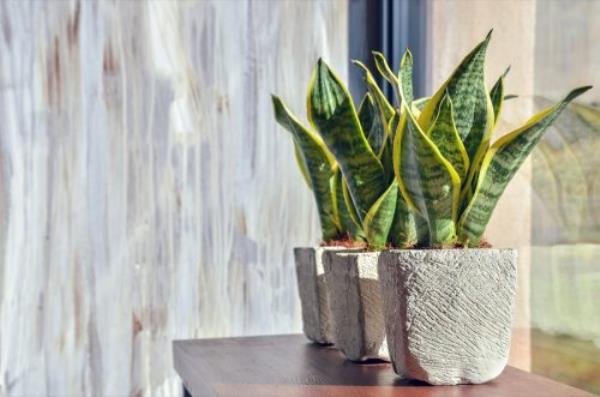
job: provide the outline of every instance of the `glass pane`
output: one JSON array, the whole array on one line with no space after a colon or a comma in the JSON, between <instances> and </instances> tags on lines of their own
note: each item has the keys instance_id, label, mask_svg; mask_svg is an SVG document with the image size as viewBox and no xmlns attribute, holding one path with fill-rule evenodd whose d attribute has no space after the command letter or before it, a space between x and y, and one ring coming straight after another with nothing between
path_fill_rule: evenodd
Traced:
<instances>
[{"instance_id":1,"label":"glass pane","mask_svg":"<svg viewBox=\"0 0 600 397\"><path fill-rule=\"evenodd\" d=\"M531 298L532 340L532 371L600 394L600 239L600 157L597 150L600 146L600 90L594 89L587 93L561 117L540 143L533 156L533 193ZM600 1L560 0L538 3L536 13L534 107L541 109L561 98L570 88L585 84L600 86L600 54L597 43L600 36Z\"/></svg>"}]
</instances>

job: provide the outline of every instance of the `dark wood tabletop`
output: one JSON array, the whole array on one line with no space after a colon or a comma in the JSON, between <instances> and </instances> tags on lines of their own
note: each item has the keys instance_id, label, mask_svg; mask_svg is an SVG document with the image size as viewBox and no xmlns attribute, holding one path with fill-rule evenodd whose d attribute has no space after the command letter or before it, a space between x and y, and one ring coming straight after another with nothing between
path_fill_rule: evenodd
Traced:
<instances>
[{"instance_id":1,"label":"dark wood tabletop","mask_svg":"<svg viewBox=\"0 0 600 397\"><path fill-rule=\"evenodd\" d=\"M510 367L506 368L499 378L484 385L432 386L417 382L400 379L393 371L391 364L379 361L374 361L360 364L348 361L336 349L316 345L309 342L301 335L280 335L253 337L187 340L175 341L173 345L175 368L181 378L188 393L195 397L215 396L224 397L360 397L408 397L465 397L574 397L593 396L591 394L551 380Z\"/></svg>"}]
</instances>

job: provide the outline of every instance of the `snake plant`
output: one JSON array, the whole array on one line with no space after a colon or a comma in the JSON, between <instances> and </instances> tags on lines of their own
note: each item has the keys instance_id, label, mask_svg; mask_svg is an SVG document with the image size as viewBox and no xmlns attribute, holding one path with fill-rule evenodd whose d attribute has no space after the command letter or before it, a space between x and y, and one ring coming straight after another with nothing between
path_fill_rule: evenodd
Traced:
<instances>
[{"instance_id":1,"label":"snake plant","mask_svg":"<svg viewBox=\"0 0 600 397\"><path fill-rule=\"evenodd\" d=\"M322 233L322 241L330 241L343 238L357 239L362 235L360 230L352 220L346 202L343 197L343 186L341 172L334 158L319 136L309 129L298 120L280 98L272 96L275 117L279 124L289 131L292 135L296 160L303 176L307 184L312 191L316 201Z\"/></svg>"},{"instance_id":2,"label":"snake plant","mask_svg":"<svg viewBox=\"0 0 600 397\"><path fill-rule=\"evenodd\" d=\"M490 145L491 135L500 117L504 99L504 82L508 69L498 79L490 91L486 88L484 70L485 56L491 35L491 31L462 61L431 98L414 99L412 85L413 62L410 51L405 51L398 73L393 72L384 56L377 52L373 53L377 70L392 87L396 98L395 107L387 100L370 71L360 61L354 63L363 70L368 91L357 110L347 89L341 80L320 58L312 74L307 101L307 112L311 128L304 127L277 97L273 97L276 119L293 134L298 162L317 199L324 240L346 233L358 239L364 238L375 249L389 244L398 247L423 246L478 246L493 211L505 188L546 130L572 100L592 87L586 86L571 91L562 101L534 116L521 127L509 133Z\"/></svg>"}]
</instances>

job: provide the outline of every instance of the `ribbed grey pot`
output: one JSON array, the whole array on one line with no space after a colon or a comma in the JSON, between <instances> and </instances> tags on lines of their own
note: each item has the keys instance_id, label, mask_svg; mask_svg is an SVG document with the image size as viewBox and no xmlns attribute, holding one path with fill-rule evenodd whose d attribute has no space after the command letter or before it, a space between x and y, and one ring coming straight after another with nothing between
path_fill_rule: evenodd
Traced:
<instances>
[{"instance_id":1,"label":"ribbed grey pot","mask_svg":"<svg viewBox=\"0 0 600 397\"><path fill-rule=\"evenodd\" d=\"M340 250L340 247L296 247L294 251L295 263L299 294L301 303L301 308L304 334L311 341L322 344L330 344L334 342L329 307L328 296L326 291L325 278L322 257L324 252L331 250Z\"/></svg>"},{"instance_id":2,"label":"ribbed grey pot","mask_svg":"<svg viewBox=\"0 0 600 397\"><path fill-rule=\"evenodd\" d=\"M360 361L375 358L389 360L386 340L380 287L378 278L377 267L379 252L341 252L329 251L324 254L323 260L329 296L329 301L333 323L335 345L349 360Z\"/></svg>"},{"instance_id":3,"label":"ribbed grey pot","mask_svg":"<svg viewBox=\"0 0 600 397\"><path fill-rule=\"evenodd\" d=\"M495 379L506 366L510 346L512 317L516 283L517 251L510 249L429 249L425 250L394 250L383 253L380 257L378 266L384 307L387 339L395 372L405 378L420 380L435 385L478 384Z\"/></svg>"}]
</instances>

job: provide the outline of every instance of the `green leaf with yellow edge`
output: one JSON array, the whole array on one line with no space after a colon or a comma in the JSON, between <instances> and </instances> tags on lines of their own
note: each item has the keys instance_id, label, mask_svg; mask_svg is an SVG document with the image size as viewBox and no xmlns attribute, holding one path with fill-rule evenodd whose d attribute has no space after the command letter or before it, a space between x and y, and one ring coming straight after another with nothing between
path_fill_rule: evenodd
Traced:
<instances>
[{"instance_id":1,"label":"green leaf with yellow edge","mask_svg":"<svg viewBox=\"0 0 600 397\"><path fill-rule=\"evenodd\" d=\"M394 116L395 110L377 84L375 79L370 71L362 62L355 60L351 62L364 71L364 79L367 85L367 89L374 101L379 112L380 119L385 128L385 134L389 135L387 128L390 119Z\"/></svg>"},{"instance_id":2,"label":"green leaf with yellow edge","mask_svg":"<svg viewBox=\"0 0 600 397\"><path fill-rule=\"evenodd\" d=\"M413 103L413 84L412 80L413 76L413 59L412 54L407 48L401 60L398 78L400 85L401 96L405 99L402 99L409 105Z\"/></svg>"},{"instance_id":3,"label":"green leaf with yellow edge","mask_svg":"<svg viewBox=\"0 0 600 397\"><path fill-rule=\"evenodd\" d=\"M375 202L387 188L385 181L383 168L379 160L372 150L363 132L350 95L338 76L329 68L323 60L319 59L312 76L307 101L308 118L319 133L337 161L347 182L351 196L357 210L359 218L363 220L369 210Z\"/></svg>"},{"instance_id":4,"label":"green leaf with yellow edge","mask_svg":"<svg viewBox=\"0 0 600 397\"><path fill-rule=\"evenodd\" d=\"M416 209L427 221L429 231L430 245L444 245L451 244L455 239L455 221L457 217L457 209L460 190L460 177L449 162L445 159L436 146L421 129L406 105L405 104L400 126L395 141L394 165L400 189L408 205Z\"/></svg>"},{"instance_id":5,"label":"green leaf with yellow edge","mask_svg":"<svg viewBox=\"0 0 600 397\"><path fill-rule=\"evenodd\" d=\"M388 120L392 117L394 113L394 109L387 99L385 95L381 90L378 85L373 75L365 64L357 60L352 60L352 63L361 69L364 73L364 80L367 86L367 90L372 96L386 120Z\"/></svg>"},{"instance_id":6,"label":"green leaf with yellow edge","mask_svg":"<svg viewBox=\"0 0 600 397\"><path fill-rule=\"evenodd\" d=\"M383 166L384 170L385 179L388 184L394 179L393 160L393 138L399 122L400 117L398 113L395 113L388 123L388 129L389 133L384 142L384 145L381 151L379 158Z\"/></svg>"},{"instance_id":7,"label":"green leaf with yellow edge","mask_svg":"<svg viewBox=\"0 0 600 397\"><path fill-rule=\"evenodd\" d=\"M506 76L510 70L510 66L508 66L504 73L500 76L490 91L489 95L491 100L494 114L494 125L496 125L498 121L502 108L503 103L505 99L504 90L504 80Z\"/></svg>"},{"instance_id":8,"label":"green leaf with yellow edge","mask_svg":"<svg viewBox=\"0 0 600 397\"><path fill-rule=\"evenodd\" d=\"M362 228L362 223L359 217L354 204L352 200L346 180L342 176L342 193L344 202L348 210L348 214L354 224L361 228Z\"/></svg>"},{"instance_id":9,"label":"green leaf with yellow edge","mask_svg":"<svg viewBox=\"0 0 600 397\"><path fill-rule=\"evenodd\" d=\"M463 144L458 133L454 120L454 115L452 102L449 95L445 95L442 99L439 106L438 114L428 133L428 135L439 150L443 157L449 161L462 180L466 175L469 168L469 159Z\"/></svg>"},{"instance_id":10,"label":"green leaf with yellow edge","mask_svg":"<svg viewBox=\"0 0 600 397\"><path fill-rule=\"evenodd\" d=\"M383 248L386 244L395 213L398 189L396 181L393 181L388 188L374 204L368 212L364 219L363 226L369 245L375 248Z\"/></svg>"},{"instance_id":11,"label":"green leaf with yellow edge","mask_svg":"<svg viewBox=\"0 0 600 397\"><path fill-rule=\"evenodd\" d=\"M400 83L398 78L391 69L385 57L381 52L373 51L372 53L374 57L376 67L381 75L389 82L393 89L399 106L401 105L402 96L400 93Z\"/></svg>"},{"instance_id":12,"label":"green leaf with yellow edge","mask_svg":"<svg viewBox=\"0 0 600 397\"><path fill-rule=\"evenodd\" d=\"M295 158L298 166L305 181L310 189L312 190L312 183L302 152L295 139L293 139L294 151Z\"/></svg>"},{"instance_id":13,"label":"green leaf with yellow edge","mask_svg":"<svg viewBox=\"0 0 600 397\"><path fill-rule=\"evenodd\" d=\"M372 150L373 150L375 154L379 154L382 150L385 140L385 128L382 122L377 105L375 103L371 94L367 92L360 103L358 114L360 123Z\"/></svg>"},{"instance_id":14,"label":"green leaf with yellow edge","mask_svg":"<svg viewBox=\"0 0 600 397\"><path fill-rule=\"evenodd\" d=\"M475 158L480 147L486 146L493 127L494 119L493 107L485 84L484 65L486 51L491 35L491 30L483 41L465 57L449 78L439 89L429 101L419 116L419 125L426 131L431 127L442 97L448 92L453 103L456 126L471 161Z\"/></svg>"},{"instance_id":15,"label":"green leaf with yellow edge","mask_svg":"<svg viewBox=\"0 0 600 397\"><path fill-rule=\"evenodd\" d=\"M408 248L417 245L419 241L419 236L416 228L415 219L415 214L408 206L399 189L397 191L396 207L391 228L389 233L388 240L394 247L401 248Z\"/></svg>"},{"instance_id":16,"label":"green leaf with yellow edge","mask_svg":"<svg viewBox=\"0 0 600 397\"><path fill-rule=\"evenodd\" d=\"M474 195L462 215L458 225L459 240L470 246L478 246L486 226L499 199L509 182L535 146L545 131L571 101L591 88L590 86L578 88L572 91L558 104L539 113L533 117L522 127L502 137L490 147L483 159Z\"/></svg>"},{"instance_id":17,"label":"green leaf with yellow edge","mask_svg":"<svg viewBox=\"0 0 600 397\"><path fill-rule=\"evenodd\" d=\"M354 210L353 208L348 208L348 205L344 198L343 191L343 177L339 168L336 168L332 177L332 189L334 193L334 206L336 210L337 218L340 228L342 234L348 234L351 239L362 238L364 235L360 227L353 218L351 214Z\"/></svg>"},{"instance_id":18,"label":"green leaf with yellow edge","mask_svg":"<svg viewBox=\"0 0 600 397\"><path fill-rule=\"evenodd\" d=\"M338 234L338 229L334 210L333 197L330 184L330 179L333 175L333 171L335 163L321 139L315 134L302 125L302 123L294 116L281 99L276 96L272 96L272 100L276 121L291 133L296 147L298 148L301 155L302 162L298 164L303 164L306 171L310 178L310 183L317 205L322 232L322 239L325 241L334 239Z\"/></svg>"},{"instance_id":19,"label":"green leaf with yellow edge","mask_svg":"<svg viewBox=\"0 0 600 397\"><path fill-rule=\"evenodd\" d=\"M472 162L470 171L463 186L463 189L460 200L463 206L466 206L468 201L471 199L476 186L479 171L483 158L489 147L489 135L488 139L484 139L475 157ZM517 96L504 95L504 79L510 70L510 65L498 79L491 90L489 94L494 114L494 120L493 127L497 125L500 116L504 101L513 98Z\"/></svg>"}]
</instances>

